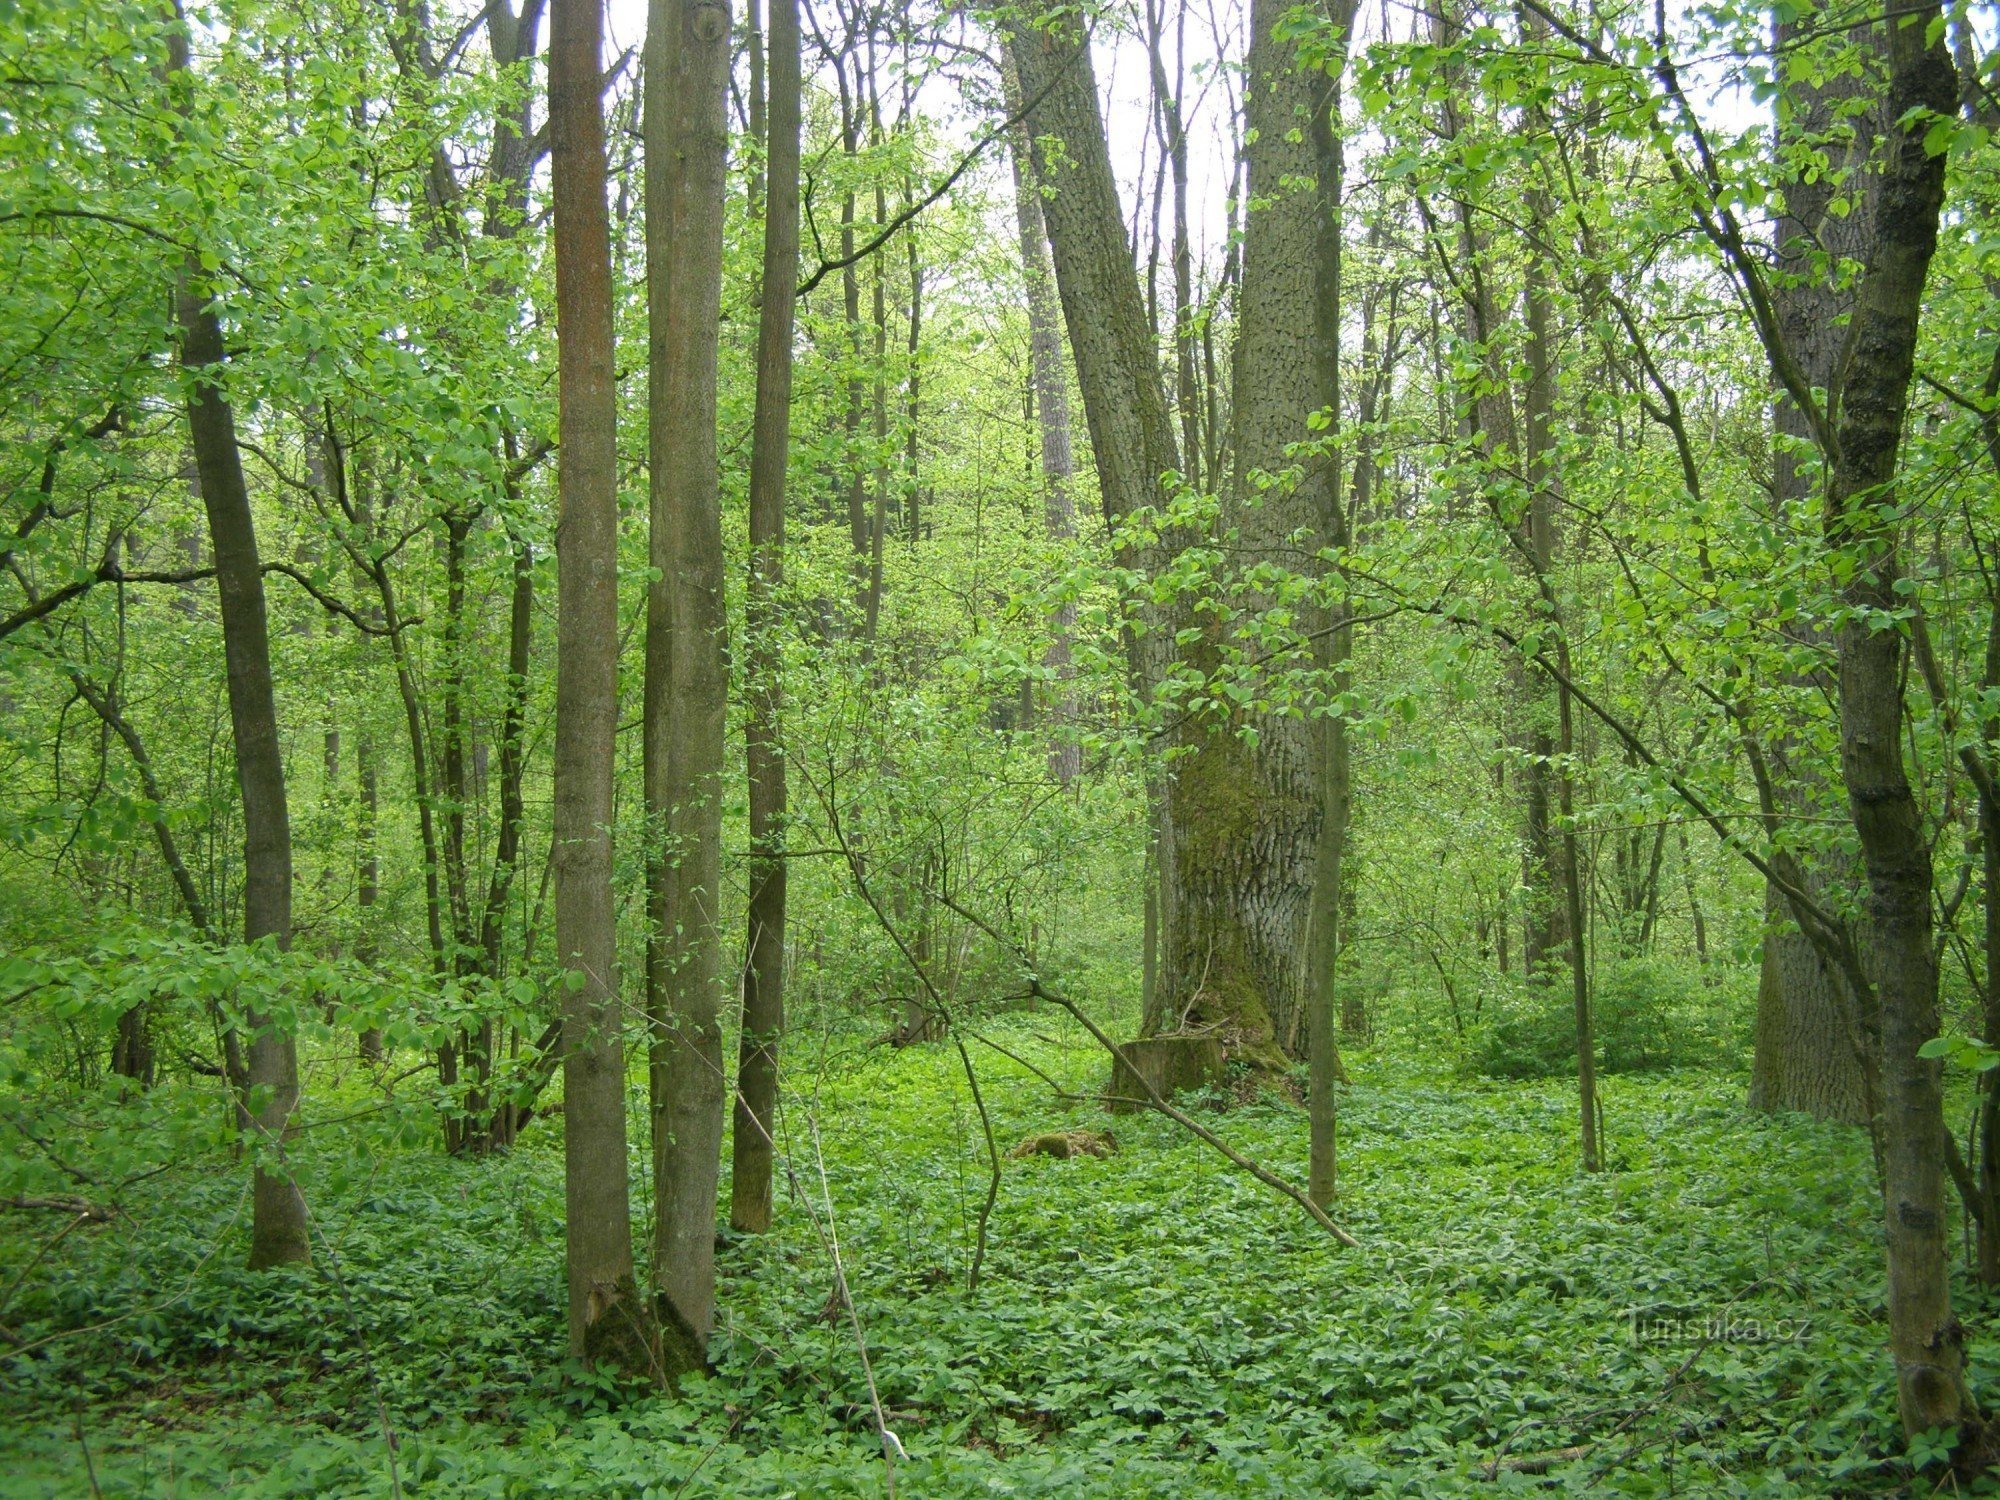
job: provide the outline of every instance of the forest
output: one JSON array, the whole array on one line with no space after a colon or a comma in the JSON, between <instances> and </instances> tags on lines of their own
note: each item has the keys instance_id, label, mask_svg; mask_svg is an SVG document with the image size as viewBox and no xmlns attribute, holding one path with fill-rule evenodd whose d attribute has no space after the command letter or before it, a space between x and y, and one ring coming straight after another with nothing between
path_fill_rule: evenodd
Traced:
<instances>
[{"instance_id":1,"label":"forest","mask_svg":"<svg viewBox=\"0 0 2000 1500\"><path fill-rule=\"evenodd\" d=\"M1906 1496L2000 1494L2000 4L1959 0L0 0L0 1494L31 1496Z\"/></svg>"}]
</instances>

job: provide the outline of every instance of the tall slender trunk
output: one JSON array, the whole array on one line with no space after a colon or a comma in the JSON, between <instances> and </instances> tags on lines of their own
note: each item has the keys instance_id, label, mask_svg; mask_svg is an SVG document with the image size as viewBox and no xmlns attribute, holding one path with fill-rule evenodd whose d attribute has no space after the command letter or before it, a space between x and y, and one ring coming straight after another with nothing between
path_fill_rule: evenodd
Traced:
<instances>
[{"instance_id":1,"label":"tall slender trunk","mask_svg":"<svg viewBox=\"0 0 2000 1500\"><path fill-rule=\"evenodd\" d=\"M374 923L379 890L379 788L373 732L363 730L356 735L355 764L358 791L356 873L357 935L355 945L355 959L366 968L372 968L379 955L378 937ZM365 1062L376 1063L384 1060L385 1038L379 1027L364 1028L358 1039L358 1052Z\"/></svg>"},{"instance_id":2,"label":"tall slender trunk","mask_svg":"<svg viewBox=\"0 0 2000 1500\"><path fill-rule=\"evenodd\" d=\"M176 288L176 311L192 447L200 479L216 573L227 670L228 697L244 828L244 940L251 945L267 938L282 952L291 946L292 855L284 770L269 649L268 619L254 519L238 446L233 408L222 386L225 349L222 330L197 257L190 256ZM300 1094L295 1042L247 995L243 1021L250 1038L244 1080L247 1095L263 1100L250 1114L259 1142L253 1173L251 1270L310 1260L312 1255L306 1206L296 1183L284 1169L285 1136ZM186 24L177 7L169 33L169 77L183 89L192 85Z\"/></svg>"},{"instance_id":3,"label":"tall slender trunk","mask_svg":"<svg viewBox=\"0 0 2000 1500\"><path fill-rule=\"evenodd\" d=\"M1175 70L1170 78L1165 62L1163 5L1157 0L1149 0L1146 9L1146 40L1157 128L1172 195L1172 272L1174 299L1175 410L1180 426L1180 448L1190 484L1200 488L1201 420L1193 323L1195 313L1189 209L1189 160L1182 108L1186 6L1173 6L1176 30Z\"/></svg>"},{"instance_id":4,"label":"tall slender trunk","mask_svg":"<svg viewBox=\"0 0 2000 1500\"><path fill-rule=\"evenodd\" d=\"M1557 704L1556 787L1560 835L1559 877L1564 901L1561 929L1567 940L1577 1070L1581 1167L1587 1173L1600 1169L1600 1150L1590 983L1586 959L1582 885L1574 801L1576 746L1571 689L1572 661L1554 569L1557 540L1555 505L1559 492L1560 474L1554 434L1558 349L1554 332L1549 269L1539 244L1530 247L1525 276L1527 379L1522 402L1525 470L1529 490L1525 548L1540 597L1543 615L1553 629L1562 678L1555 684ZM1528 188L1527 201L1532 222L1552 223L1554 216L1548 193L1536 182ZM1525 31L1532 42L1546 41L1546 25L1531 13ZM1546 114L1537 106L1529 114L1537 129L1547 130Z\"/></svg>"},{"instance_id":5,"label":"tall slender trunk","mask_svg":"<svg viewBox=\"0 0 2000 1500\"><path fill-rule=\"evenodd\" d=\"M885 257L879 254L870 257L873 343L872 348L872 495L868 525L868 552L864 598L863 644L865 657L874 660L884 591L884 558L889 482L888 324ZM884 140L875 62L874 35L868 37L868 64L865 78L870 148L879 150ZM878 179L873 191L874 221L878 229L888 221L886 188Z\"/></svg>"},{"instance_id":6,"label":"tall slender trunk","mask_svg":"<svg viewBox=\"0 0 2000 1500\"><path fill-rule=\"evenodd\" d=\"M1945 158L1925 149L1926 119L1950 115L1957 105L1957 78L1944 46L1937 4L1890 12L1874 36L1889 65L1883 156L1876 191L1873 240L1857 296L1837 406L1838 423L1824 514L1826 543L1857 562L1844 597L1855 613L1837 636L1842 774L1867 876L1866 922L1882 1046L1882 1162L1890 1344L1897 1370L1900 1412L1907 1433L1958 1426L1962 1445L1978 1453L1981 1421L1964 1377L1964 1333L1951 1307L1943 1182L1944 1121L1939 1063L1919 1054L1937 1031L1938 976L1933 949L1931 851L1902 757L1906 637L1901 629L1876 629L1871 622L1901 610L1902 562L1892 516L1925 281L1936 247L1945 186Z\"/></svg>"},{"instance_id":7,"label":"tall slender trunk","mask_svg":"<svg viewBox=\"0 0 2000 1500\"><path fill-rule=\"evenodd\" d=\"M515 541L510 596L508 674L500 744L499 823L492 866L481 911L480 952L483 973L496 980L501 972L507 908L518 874L525 819L526 712L532 645L534 592L532 547L525 541ZM487 1149L511 1147L517 1127L515 1106L504 1102L496 1110L483 1090L468 1100L468 1113L491 1111L482 1144ZM474 1057L482 1086L488 1079L494 1058L494 1025L490 1017L482 1021Z\"/></svg>"},{"instance_id":8,"label":"tall slender trunk","mask_svg":"<svg viewBox=\"0 0 2000 1500\"><path fill-rule=\"evenodd\" d=\"M1311 946L1306 1018L1309 1076L1309 1195L1324 1208L1330 1205L1337 1189L1337 1105L1334 1086L1345 1078L1337 1043L1341 1017L1337 978L1341 943L1346 851L1351 811L1351 768L1345 721L1338 702L1349 686L1352 634L1345 599L1330 602L1314 654L1334 709L1318 721L1319 824L1308 926ZM1341 440L1340 341L1344 171L1340 75L1338 71L1318 86L1308 133L1315 169L1313 328L1313 399L1328 416L1322 437L1331 445ZM1338 446L1310 461L1318 466L1316 535L1320 548L1345 548L1349 539ZM1342 0L1333 18L1343 51L1333 65L1342 69L1356 11L1355 0ZM1338 577L1338 568L1321 565L1322 577Z\"/></svg>"},{"instance_id":9,"label":"tall slender trunk","mask_svg":"<svg viewBox=\"0 0 2000 1500\"><path fill-rule=\"evenodd\" d=\"M867 499L866 469L861 454L865 399L862 363L859 269L854 260L856 197L851 184L843 194L840 213L841 282L847 344L844 415L845 455L849 468L846 496L853 603L857 613L866 613L869 586L870 532ZM842 149L850 159L859 153L859 108L850 89L847 66L854 39L850 35L844 51L833 59L838 87Z\"/></svg>"},{"instance_id":10,"label":"tall slender trunk","mask_svg":"<svg viewBox=\"0 0 2000 1500\"><path fill-rule=\"evenodd\" d=\"M569 1345L572 1357L640 1372L655 1365L650 1319L634 1279L626 1154L624 1058L617 979L612 867L613 777L617 715L617 473L613 314L600 65L602 0L550 0L549 95L558 329L559 453L557 722L555 729L554 872L558 961L568 973L563 1016L565 1178Z\"/></svg>"},{"instance_id":11,"label":"tall slender trunk","mask_svg":"<svg viewBox=\"0 0 2000 1500\"><path fill-rule=\"evenodd\" d=\"M726 170L730 13L727 0L653 0L649 10L645 112L651 561L658 573L649 591L644 734L648 824L649 926L647 980L656 1211L652 1266L662 1321L664 1370L670 1379L702 1365L713 1316L715 1213L724 1095L721 1031L721 822L726 710L726 621L716 447L716 388Z\"/></svg>"},{"instance_id":12,"label":"tall slender trunk","mask_svg":"<svg viewBox=\"0 0 2000 1500\"><path fill-rule=\"evenodd\" d=\"M1060 310L1051 271L1039 196L1034 180L1026 125L1018 124L1009 133L1017 232L1027 301L1030 349L1030 386L1037 423L1046 528L1053 542L1066 543L1076 535L1072 485L1075 467L1070 432L1071 419L1061 339ZM1054 672L1059 689L1048 761L1051 774L1064 786L1072 782L1081 772L1081 748L1067 726L1075 717L1073 647L1077 613L1075 602L1066 598L1056 609L1044 665ZM1019 84L1010 58L1002 61L1005 107L1011 116L1020 113Z\"/></svg>"},{"instance_id":13,"label":"tall slender trunk","mask_svg":"<svg viewBox=\"0 0 2000 1500\"><path fill-rule=\"evenodd\" d=\"M731 1224L740 1231L763 1232L771 1223L778 1046L783 1032L787 885L786 837L787 791L781 729L783 703L781 594L785 559L785 509L799 241L801 49L798 0L769 0L771 106L768 124L767 181L757 376L749 498L749 560L745 623L748 709L745 732L751 854L741 1042L732 1141Z\"/></svg>"}]
</instances>

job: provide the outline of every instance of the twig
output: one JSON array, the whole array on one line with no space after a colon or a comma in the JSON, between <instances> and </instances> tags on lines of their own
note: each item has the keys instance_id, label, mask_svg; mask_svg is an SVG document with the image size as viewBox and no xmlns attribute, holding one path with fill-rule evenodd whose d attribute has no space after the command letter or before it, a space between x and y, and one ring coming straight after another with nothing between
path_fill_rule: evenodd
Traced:
<instances>
[{"instance_id":1,"label":"twig","mask_svg":"<svg viewBox=\"0 0 2000 1500\"><path fill-rule=\"evenodd\" d=\"M849 1318L880 1439L885 1466L885 1488L887 1500L895 1500L895 1456L907 1456L900 1441L890 1427L880 1400L858 1315L846 1277L838 1240L837 1227L820 1142L817 1118L811 1118L811 1136L827 1219L825 1235L838 1293Z\"/></svg>"}]
</instances>

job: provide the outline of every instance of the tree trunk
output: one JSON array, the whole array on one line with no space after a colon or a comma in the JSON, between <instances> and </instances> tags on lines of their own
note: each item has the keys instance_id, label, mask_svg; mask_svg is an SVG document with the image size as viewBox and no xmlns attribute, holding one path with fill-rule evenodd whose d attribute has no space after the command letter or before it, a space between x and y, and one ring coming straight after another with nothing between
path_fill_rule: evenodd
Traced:
<instances>
[{"instance_id":1,"label":"tree trunk","mask_svg":"<svg viewBox=\"0 0 2000 1500\"><path fill-rule=\"evenodd\" d=\"M600 72L602 0L550 0L549 103L558 319L559 455L557 716L554 753L553 866L559 963L570 973L562 1020L569 1347L573 1357L637 1372L654 1366L650 1320L634 1280L627 1171L623 1049L617 983L612 867L613 777L617 715L617 471L613 315Z\"/></svg>"},{"instance_id":2,"label":"tree trunk","mask_svg":"<svg viewBox=\"0 0 2000 1500\"><path fill-rule=\"evenodd\" d=\"M254 520L237 441L233 409L221 385L225 350L221 325L205 287L198 258L190 256L176 290L176 311L192 447L200 479L217 579L232 730L244 825L244 936L247 944L269 939L280 952L290 948L292 859L285 779L270 658L266 604ZM283 1167L285 1134L300 1095L295 1042L246 996L244 1020L250 1035L244 1084L263 1104L250 1116L261 1142L253 1172L253 1223L248 1265L252 1270L311 1260L309 1226L303 1196ZM190 82L187 29L177 10L169 35L169 73Z\"/></svg>"},{"instance_id":3,"label":"tree trunk","mask_svg":"<svg viewBox=\"0 0 2000 1500\"><path fill-rule=\"evenodd\" d=\"M354 956L364 967L373 968L379 952L374 922L375 910L379 893L379 789L373 733L364 730L356 736L355 763L359 796L357 820L357 936ZM384 1036L379 1028L364 1028L358 1039L358 1051L364 1062L379 1063L384 1059Z\"/></svg>"},{"instance_id":4,"label":"tree trunk","mask_svg":"<svg viewBox=\"0 0 2000 1500\"><path fill-rule=\"evenodd\" d=\"M646 99L650 492L651 558L658 577L649 590L645 722L649 905L647 981L656 1209L652 1272L660 1297L664 1368L669 1380L702 1365L713 1316L715 1212L724 1097L721 1033L721 830L726 710L726 619L716 449L716 383L726 171L730 14L727 0L652 0L648 22Z\"/></svg>"},{"instance_id":5,"label":"tree trunk","mask_svg":"<svg viewBox=\"0 0 2000 1500\"><path fill-rule=\"evenodd\" d=\"M1788 901L1775 888L1767 888L1765 902L1767 930L1763 940L1754 1028L1754 1051L1747 1103L1751 1109L1768 1112L1799 1111L1825 1121L1861 1125L1868 1123L1866 1078L1854 1041L1860 1011L1847 983L1796 926L1791 926ZM1830 891L1811 869L1802 869L1808 894L1823 903Z\"/></svg>"},{"instance_id":6,"label":"tree trunk","mask_svg":"<svg viewBox=\"0 0 2000 1500\"><path fill-rule=\"evenodd\" d=\"M1918 1055L1937 1030L1938 974L1933 954L1931 849L1902 759L1905 638L1902 628L1872 629L1869 621L1900 610L1902 569L1893 515L1899 455L1926 278L1936 247L1945 183L1945 158L1925 150L1926 117L1949 116L1957 105L1957 79L1942 39L1939 7L1931 4L1891 13L1874 35L1890 66L1883 157L1876 193L1873 236L1848 338L1824 518L1826 542L1858 562L1843 595L1856 614L1837 637L1842 773L1867 875L1866 920L1882 1047L1882 1156L1890 1343L1897 1370L1900 1411L1908 1434L1958 1426L1963 1449L1978 1450L1979 1416L1964 1378L1964 1333L1951 1308L1943 1183L1944 1122L1939 1062Z\"/></svg>"},{"instance_id":7,"label":"tree trunk","mask_svg":"<svg viewBox=\"0 0 2000 1500\"><path fill-rule=\"evenodd\" d=\"M493 860L481 913L480 950L483 973L496 980L500 976L507 907L518 875L526 812L523 788L527 747L525 743L528 676L531 660L534 596L532 547L523 540L514 544L509 620L508 682L500 739L499 823ZM516 1132L516 1107L509 1101L497 1105L482 1091L467 1107L490 1112L481 1145L484 1150L511 1148ZM475 1056L484 1084L493 1064L494 1032L491 1019L482 1023Z\"/></svg>"},{"instance_id":8,"label":"tree trunk","mask_svg":"<svg viewBox=\"0 0 2000 1500\"><path fill-rule=\"evenodd\" d=\"M1297 1036L1307 997L1307 923L1312 904L1321 818L1318 738L1312 725L1294 714L1184 715L1174 737L1182 755L1169 770L1168 793L1179 893L1161 977L1165 1012L1181 1027L1214 1030L1237 1059L1276 1069L1286 1065L1280 1042ZM1243 549L1260 554L1301 533L1314 536L1336 502L1325 497L1330 465L1309 462L1297 471L1288 449L1309 437L1308 418L1322 407L1316 360L1320 196L1311 186L1318 168L1311 127L1324 82L1298 69L1292 43L1273 35L1288 8L1277 0L1259 0L1252 5L1245 105L1249 212L1244 228L1233 377L1234 481L1224 519ZM1204 675L1220 667L1231 646L1222 623L1205 613L1185 654Z\"/></svg>"},{"instance_id":9,"label":"tree trunk","mask_svg":"<svg viewBox=\"0 0 2000 1500\"><path fill-rule=\"evenodd\" d=\"M1561 678L1554 684L1557 714L1555 781L1560 832L1558 874L1564 902L1558 931L1566 938L1577 1065L1581 1170L1595 1173L1600 1165L1591 988L1585 949L1583 882L1575 820L1576 739L1570 682L1574 680L1560 594L1554 572L1557 537L1555 510L1561 479L1554 435L1556 381L1560 355L1552 325L1550 276L1544 253L1538 245L1529 250L1525 280L1527 378L1522 401L1525 468L1529 491L1525 548L1541 601L1542 613L1553 630ZM1549 223L1555 216L1547 193L1537 181L1527 192L1528 211L1534 222ZM1546 42L1546 24L1531 15L1526 30L1532 43ZM1538 130L1548 130L1547 112L1536 106L1529 115ZM1552 852L1545 826L1539 853L1545 862ZM1541 811L1546 819L1546 770Z\"/></svg>"},{"instance_id":10,"label":"tree trunk","mask_svg":"<svg viewBox=\"0 0 2000 1500\"><path fill-rule=\"evenodd\" d=\"M1181 464L1118 199L1087 36L1071 14L1042 9L1009 27L1007 45L1024 100L1035 102L1027 123L1034 180L1042 195L1041 206L1099 482L1100 503L1121 566L1157 572L1167 549L1133 541L1120 528L1136 511L1164 507L1172 495L1166 480ZM1165 796L1160 797L1153 833L1157 879L1154 915L1157 953L1170 965L1180 908L1176 831ZM1167 611L1142 603L1139 631L1127 631L1125 643L1133 690L1142 703L1151 703L1170 663L1173 634ZM1145 1028L1150 1034L1167 986L1157 970Z\"/></svg>"},{"instance_id":11,"label":"tree trunk","mask_svg":"<svg viewBox=\"0 0 2000 1500\"><path fill-rule=\"evenodd\" d=\"M787 877L785 842L787 795L781 728L783 697L780 596L785 562L785 506L793 357L793 332L799 253L800 99L801 49L798 0L769 0L770 80L764 250L749 508L749 563L745 621L748 711L745 731L751 854L738 1085L734 1112L731 1223L739 1231L762 1232L771 1224L778 1045L783 1032Z\"/></svg>"},{"instance_id":12,"label":"tree trunk","mask_svg":"<svg viewBox=\"0 0 2000 1500\"><path fill-rule=\"evenodd\" d=\"M1060 312L1050 266L1040 201L1034 182L1027 128L1023 122L1008 132L1017 229L1028 312L1032 399L1037 425L1046 525L1052 541L1065 544L1075 536L1075 512L1071 486L1075 468L1070 433L1070 411L1061 339ZM1067 599L1057 606L1044 664L1056 677L1058 698L1052 717L1054 729L1049 752L1050 774L1067 787L1081 772L1081 748L1069 726L1075 717L1072 646L1077 614L1075 602ZM1011 59L1002 59L1005 106L1011 116L1020 113L1019 85Z\"/></svg>"},{"instance_id":13,"label":"tree trunk","mask_svg":"<svg viewBox=\"0 0 2000 1500\"><path fill-rule=\"evenodd\" d=\"M1867 1084L1855 1047L1860 1003L1845 978L1788 918L1789 904L1777 890L1766 891L1767 932L1763 942L1748 1105L1763 1112L1799 1111L1840 1123L1868 1124ZM1785 211L1777 223L1772 300L1780 335L1811 386L1828 390L1836 382L1854 298L1837 280L1838 262L1866 258L1872 223L1863 179L1881 110L1873 106L1857 116L1850 146L1826 145L1828 168L1791 175L1784 184ZM1873 77L1838 70L1819 82L1789 73L1777 99L1780 131L1823 136L1879 84ZM1774 398L1773 499L1779 512L1808 505L1822 481L1811 452L1813 433L1807 413L1781 392ZM1815 900L1842 906L1841 889L1858 883L1861 874L1846 861L1800 858L1804 883ZM1787 20L1775 28L1779 47L1802 45L1820 22ZM1782 757L1804 785L1795 792L1799 802L1809 804L1821 778L1799 758ZM1837 217L1827 210L1837 192L1857 188L1862 204ZM1815 260L1828 256L1826 269L1815 272Z\"/></svg>"}]
</instances>

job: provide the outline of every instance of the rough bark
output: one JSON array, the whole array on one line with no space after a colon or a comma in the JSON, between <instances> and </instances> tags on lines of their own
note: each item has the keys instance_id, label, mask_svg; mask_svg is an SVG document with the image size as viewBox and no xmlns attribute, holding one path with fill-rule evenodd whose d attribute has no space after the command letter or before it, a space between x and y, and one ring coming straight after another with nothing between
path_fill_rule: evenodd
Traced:
<instances>
[{"instance_id":1,"label":"rough bark","mask_svg":"<svg viewBox=\"0 0 2000 1500\"><path fill-rule=\"evenodd\" d=\"M649 900L647 983L656 1211L652 1261L663 1331L663 1368L670 1379L702 1364L713 1316L715 1215L724 1096L721 1026L721 821L726 709L726 622L716 443L716 381L726 180L730 11L726 0L654 0L649 10L645 102L651 560L659 575L649 590L645 709Z\"/></svg>"},{"instance_id":2,"label":"rough bark","mask_svg":"<svg viewBox=\"0 0 2000 1500\"><path fill-rule=\"evenodd\" d=\"M801 44L797 0L770 0L769 113L762 285L749 507L749 566L745 624L747 673L746 764L751 853L741 1042L732 1141L731 1224L740 1231L763 1232L771 1222L778 1049L783 1030L787 876L785 845L787 794L781 728L783 706L779 600L785 561L785 506L793 359L793 332L799 251L800 103Z\"/></svg>"},{"instance_id":3,"label":"rough bark","mask_svg":"<svg viewBox=\"0 0 2000 1500\"><path fill-rule=\"evenodd\" d=\"M612 294L600 78L602 0L551 0L549 91L558 332L559 454L557 719L554 752L553 869L559 963L569 973L562 1017L569 1348L573 1357L639 1371L653 1366L651 1325L634 1281L626 1155L623 1046L617 984L612 869L612 790L617 712L617 473Z\"/></svg>"},{"instance_id":4,"label":"rough bark","mask_svg":"<svg viewBox=\"0 0 2000 1500\"><path fill-rule=\"evenodd\" d=\"M1139 1039L1125 1043L1115 1058L1105 1106L1110 1113L1126 1113L1145 1108L1150 1095L1167 1098L1179 1092L1220 1085L1225 1080L1228 1054L1222 1043L1212 1036L1179 1034Z\"/></svg>"},{"instance_id":5,"label":"rough bark","mask_svg":"<svg viewBox=\"0 0 2000 1500\"><path fill-rule=\"evenodd\" d=\"M1033 175L1027 126L1022 122L1009 131L1016 228L1028 312L1031 391L1039 445L1039 475L1043 491L1046 527L1053 542L1065 543L1075 536L1074 500L1071 488L1075 468L1070 431L1071 418L1061 338L1061 314L1050 264L1041 205ZM1065 786L1081 772L1081 747L1065 727L1075 716L1072 646L1078 611L1073 600L1064 599L1051 620L1052 637L1043 662L1057 683L1049 757L1050 774ZM1010 116L1020 114L1019 83L1010 59L1003 61L1004 99Z\"/></svg>"},{"instance_id":6,"label":"rough bark","mask_svg":"<svg viewBox=\"0 0 2000 1500\"><path fill-rule=\"evenodd\" d=\"M1880 119L1879 106L1852 116L1858 102L1881 86L1878 77L1841 71L1825 77L1788 78L1777 100L1780 134L1789 141L1820 140L1828 162L1823 170L1794 172L1784 183L1785 208L1778 220L1771 294L1778 331L1809 384L1822 391L1835 384L1854 296L1838 282L1840 264L1865 258L1873 220L1866 208L1867 157ZM1854 1044L1860 1003L1842 974L1789 919L1787 899L1773 889L1766 894L1768 930L1762 951L1748 1106L1759 1111L1801 1111L1831 1122L1868 1123L1867 1084ZM1773 499L1780 511L1808 504L1822 483L1808 414L1781 392L1774 399ZM1822 904L1845 905L1840 887L1857 884L1861 873L1840 860L1800 860L1809 893ZM1780 22L1775 31L1779 46L1803 46L1816 19ZM1865 204L1841 217L1827 212L1835 194L1856 191ZM1780 743L1772 758L1789 767L1794 778L1815 776L1809 767L1786 756ZM1792 788L1795 811L1814 801L1811 782ZM1854 121L1843 139L1834 129L1838 117Z\"/></svg>"},{"instance_id":7,"label":"rough bark","mask_svg":"<svg viewBox=\"0 0 2000 1500\"><path fill-rule=\"evenodd\" d=\"M1033 168L1099 483L1100 503L1122 566L1151 571L1162 561L1162 546L1137 544L1120 535L1120 524L1141 510L1165 506L1172 494L1167 477L1179 470L1180 459L1112 171L1089 43L1075 17L1039 8L1009 27L1007 45L1024 99L1034 104L1027 121ZM1151 702L1169 666L1172 638L1166 610L1146 604L1139 611L1140 630L1126 633L1131 685L1142 702ZM1178 919L1176 833L1165 796L1160 798L1152 835L1158 875L1154 920L1159 955L1169 956ZM1156 981L1145 1011L1144 1030L1155 1031L1167 985Z\"/></svg>"},{"instance_id":8,"label":"rough bark","mask_svg":"<svg viewBox=\"0 0 2000 1500\"><path fill-rule=\"evenodd\" d=\"M1307 1002L1307 940L1321 819L1318 735L1309 720L1296 714L1203 713L1182 716L1168 788L1178 899L1161 977L1164 1009L1180 1029L1212 1029L1242 1061L1284 1067L1281 1041L1295 1037ZM1297 67L1293 46L1273 34L1290 7L1276 0L1252 4L1245 102L1249 212L1244 227L1232 388L1234 475L1224 521L1241 553L1265 557L1297 535L1315 536L1327 512L1328 464L1295 461L1288 449L1309 438L1308 417L1320 408L1315 347L1320 210L1311 122L1323 84ZM1222 665L1228 646L1226 622L1207 611L1195 622L1201 635L1183 648L1189 663L1204 674ZM1252 596L1244 607L1260 609L1268 602Z\"/></svg>"}]
</instances>

